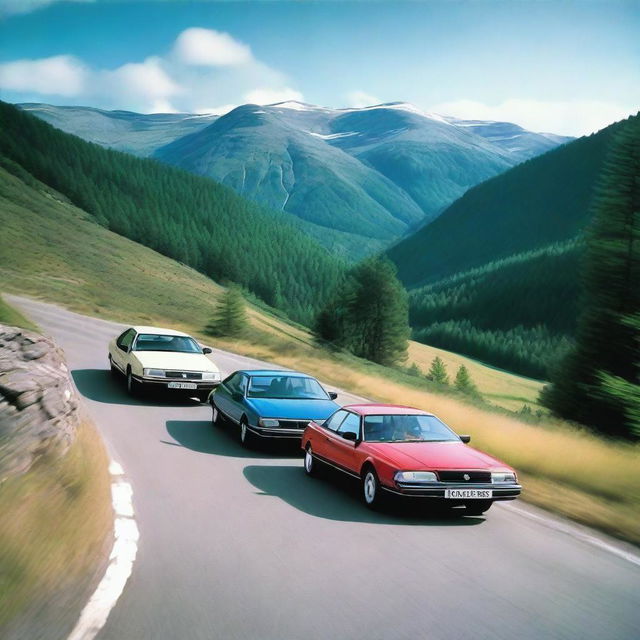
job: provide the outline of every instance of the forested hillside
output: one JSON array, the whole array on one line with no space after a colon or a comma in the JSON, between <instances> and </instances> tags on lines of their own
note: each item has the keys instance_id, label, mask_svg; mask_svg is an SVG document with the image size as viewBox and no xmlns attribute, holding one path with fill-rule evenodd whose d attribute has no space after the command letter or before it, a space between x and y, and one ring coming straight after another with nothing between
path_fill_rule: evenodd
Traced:
<instances>
[{"instance_id":1,"label":"forested hillside","mask_svg":"<svg viewBox=\"0 0 640 640\"><path fill-rule=\"evenodd\" d=\"M193 267L219 281L229 280L241 284L269 303L284 310L300 321L309 322L341 273L342 265L313 241L296 229L277 220L272 214L236 195L232 190L209 179L195 176L152 160L142 159L102 148L65 133L10 105L0 102L0 154L3 166L14 173L22 167L39 180L67 196L73 203L91 213L98 224Z\"/></svg>"},{"instance_id":2,"label":"forested hillside","mask_svg":"<svg viewBox=\"0 0 640 640\"><path fill-rule=\"evenodd\" d=\"M565 351L575 332L579 306L579 273L583 248L582 234L591 217L591 199L611 141L615 133L635 121L637 116L527 162L470 190L435 221L389 251L389 255L398 266L400 277L410 289L410 314L415 338L426 343L460 352L526 375L546 378L549 369Z\"/></svg>"}]
</instances>

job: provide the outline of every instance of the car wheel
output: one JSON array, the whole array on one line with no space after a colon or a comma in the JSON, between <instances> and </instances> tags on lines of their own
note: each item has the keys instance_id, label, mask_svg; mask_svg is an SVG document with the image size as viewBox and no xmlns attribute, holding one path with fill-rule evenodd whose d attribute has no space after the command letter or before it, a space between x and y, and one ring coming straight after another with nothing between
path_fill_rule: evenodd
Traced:
<instances>
[{"instance_id":1,"label":"car wheel","mask_svg":"<svg viewBox=\"0 0 640 640\"><path fill-rule=\"evenodd\" d=\"M465 508L465 515L477 516L481 515L490 509L492 505L492 501L475 501L472 503L466 503Z\"/></svg>"},{"instance_id":2,"label":"car wheel","mask_svg":"<svg viewBox=\"0 0 640 640\"><path fill-rule=\"evenodd\" d=\"M127 368L126 381L127 390L130 395L135 396L139 395L141 384L133 378L132 373L130 368Z\"/></svg>"},{"instance_id":3,"label":"car wheel","mask_svg":"<svg viewBox=\"0 0 640 640\"><path fill-rule=\"evenodd\" d=\"M253 433L249 430L246 418L242 417L240 424L240 441L242 445L246 448L252 448L255 443L255 438Z\"/></svg>"},{"instance_id":4,"label":"car wheel","mask_svg":"<svg viewBox=\"0 0 640 640\"><path fill-rule=\"evenodd\" d=\"M218 427L222 426L222 420L223 422L222 416L217 408L213 402L211 403L212 409L212 425Z\"/></svg>"},{"instance_id":5,"label":"car wheel","mask_svg":"<svg viewBox=\"0 0 640 640\"><path fill-rule=\"evenodd\" d=\"M318 471L318 464L316 459L313 455L311 445L307 445L304 455L304 470L306 474L311 477L316 476Z\"/></svg>"},{"instance_id":6,"label":"car wheel","mask_svg":"<svg viewBox=\"0 0 640 640\"><path fill-rule=\"evenodd\" d=\"M382 492L376 472L372 467L367 467L363 473L361 483L362 497L366 506L374 510L379 508L382 503Z\"/></svg>"}]
</instances>

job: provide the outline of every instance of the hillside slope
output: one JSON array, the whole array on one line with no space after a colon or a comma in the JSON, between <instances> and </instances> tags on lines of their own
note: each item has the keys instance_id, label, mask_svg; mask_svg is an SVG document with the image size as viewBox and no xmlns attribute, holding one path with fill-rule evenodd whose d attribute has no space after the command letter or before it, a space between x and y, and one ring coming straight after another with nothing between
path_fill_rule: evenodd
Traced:
<instances>
[{"instance_id":1,"label":"hillside slope","mask_svg":"<svg viewBox=\"0 0 640 640\"><path fill-rule=\"evenodd\" d=\"M391 103L356 109L329 109L296 102L288 102L265 106L243 105L222 116L190 114L139 114L121 111L107 111L86 107L61 107L43 104L24 104L19 107L63 130L106 147L143 156L153 156L199 175L212 177L254 201L284 214L284 218L338 255L352 261L382 249L434 217L470 187L530 157L565 142L567 138L530 132L510 123L459 120L422 112L407 103Z\"/></svg>"},{"instance_id":2,"label":"hillside slope","mask_svg":"<svg viewBox=\"0 0 640 640\"><path fill-rule=\"evenodd\" d=\"M549 368L565 350L574 332L579 309L579 270L582 251L582 234L590 219L590 203L610 141L618 130L630 121L624 121L527 162L472 189L446 211L440 218L392 248L388 253L398 266L400 277L410 289L411 321L416 339L465 354L523 374L543 378L547 376Z\"/></svg>"},{"instance_id":3,"label":"hillside slope","mask_svg":"<svg viewBox=\"0 0 640 640\"><path fill-rule=\"evenodd\" d=\"M322 248L298 230L254 204L242 199L231 190L208 179L195 176L157 162L107 150L60 131L32 116L4 103L0 103L0 156L4 157L4 166L11 170L23 168L38 179L68 197L72 202L93 215L96 221L114 231L189 265L218 280L230 280L243 285L267 302L286 311L299 320L310 321L316 307L333 287L341 271L341 265Z\"/></svg>"}]
</instances>

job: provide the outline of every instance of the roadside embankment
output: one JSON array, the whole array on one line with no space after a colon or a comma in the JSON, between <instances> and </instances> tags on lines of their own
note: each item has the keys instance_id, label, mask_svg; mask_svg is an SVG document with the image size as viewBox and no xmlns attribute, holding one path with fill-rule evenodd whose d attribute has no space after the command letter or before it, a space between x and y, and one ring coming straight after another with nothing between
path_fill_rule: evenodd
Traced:
<instances>
[{"instance_id":1,"label":"roadside embankment","mask_svg":"<svg viewBox=\"0 0 640 640\"><path fill-rule=\"evenodd\" d=\"M112 515L107 455L98 435L79 409L77 400L62 353L51 340L31 331L0 324L0 637L9 639L65 638L73 627L87 599L103 570L112 541Z\"/></svg>"}]
</instances>

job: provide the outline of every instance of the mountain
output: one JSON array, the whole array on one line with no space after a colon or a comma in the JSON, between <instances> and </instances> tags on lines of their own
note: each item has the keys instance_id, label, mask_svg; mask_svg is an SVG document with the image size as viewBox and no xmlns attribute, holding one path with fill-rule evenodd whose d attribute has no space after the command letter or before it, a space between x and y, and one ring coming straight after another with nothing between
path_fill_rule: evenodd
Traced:
<instances>
[{"instance_id":1,"label":"mountain","mask_svg":"<svg viewBox=\"0 0 640 640\"><path fill-rule=\"evenodd\" d=\"M536 377L546 377L548 367L564 349L573 335L579 307L579 273L583 233L591 218L590 204L612 136L630 121L623 121L530 160L471 189L434 221L388 250L387 254L396 264L400 278L410 290L411 319L415 337L430 344L458 351L496 365Z\"/></svg>"},{"instance_id":2,"label":"mountain","mask_svg":"<svg viewBox=\"0 0 640 640\"><path fill-rule=\"evenodd\" d=\"M255 204L243 199L227 187L155 161L101 148L57 129L25 112L0 101L0 163L8 171L22 178L25 172L41 182L67 197L72 203L91 214L96 223L190 266L219 281L227 280L239 283L270 304L284 310L297 320L310 322L318 306L332 291L342 272L342 264L307 236Z\"/></svg>"},{"instance_id":3,"label":"mountain","mask_svg":"<svg viewBox=\"0 0 640 640\"><path fill-rule=\"evenodd\" d=\"M463 121L425 113L406 103L392 103L357 109L328 109L294 101L265 106L243 105L218 118L183 114L145 115L46 105L21 105L56 126L97 143L141 155L149 155L193 173L214 178L248 198L283 214L285 218L338 254L352 260L382 249L438 216L440 212L472 186L511 167L525 159L561 144L566 138L530 132L509 123Z\"/></svg>"},{"instance_id":4,"label":"mountain","mask_svg":"<svg viewBox=\"0 0 640 640\"><path fill-rule=\"evenodd\" d=\"M169 143L176 139L205 127L215 121L218 116L212 115L182 114L142 114L125 111L107 111L89 107L59 106L36 103L24 103L17 106L62 130L105 147L143 157L151 155L156 149Z\"/></svg>"}]
</instances>

